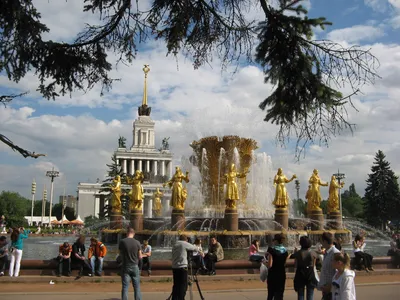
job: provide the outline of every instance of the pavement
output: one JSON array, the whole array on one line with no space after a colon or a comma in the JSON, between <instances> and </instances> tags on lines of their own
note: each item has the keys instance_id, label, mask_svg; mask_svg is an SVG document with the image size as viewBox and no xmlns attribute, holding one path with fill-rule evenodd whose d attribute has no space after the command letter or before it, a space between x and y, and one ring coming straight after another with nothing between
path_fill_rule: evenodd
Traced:
<instances>
[{"instance_id":1,"label":"pavement","mask_svg":"<svg viewBox=\"0 0 400 300\"><path fill-rule=\"evenodd\" d=\"M43 292L33 293L26 293L22 292L8 293L0 293L0 299L25 300L51 300L55 299L60 300L115 300L120 299L120 292L113 292L101 293L97 292L85 293L66 292L62 293ZM370 299L383 299L387 300L394 299L399 299L400 289L400 282L395 283L386 283L359 285L356 286L357 299L367 300ZM203 292L204 299L211 300L247 300L264 299L267 297L267 293L266 289L234 289L230 290L208 291ZM141 295L143 299L147 299L164 300L168 298L170 292L145 292ZM294 289L286 289L284 299L287 300L296 300L297 296L293 290ZM193 299L190 295L190 292L187 293L186 299L192 299L201 300L199 293L195 290L193 293ZM321 293L316 290L314 299L320 299ZM133 300L133 293L130 293L129 298Z\"/></svg>"},{"instance_id":2,"label":"pavement","mask_svg":"<svg viewBox=\"0 0 400 300\"><path fill-rule=\"evenodd\" d=\"M60 281L50 284L51 276L39 276L43 281L28 282L34 276L23 276L16 278L0 278L0 299L23 300L71 300L113 300L120 299L121 284L120 280L101 282L101 278L94 282L74 281ZM267 294L266 284L260 281L256 276L240 277L224 275L210 277L206 276L198 277L201 290L206 300L266 299ZM399 299L400 289L400 272L377 275L372 272L367 275L360 273L356 278L357 299L380 299L384 300ZM163 278L159 279L151 277L141 283L142 299L167 299L171 292L172 282L171 278ZM285 300L296 300L297 296L293 289L293 280L289 278L286 282ZM196 285L193 285L193 299L200 299ZM320 299L321 292L315 291L315 299ZM186 299L192 299L188 290ZM133 299L132 287L129 298Z\"/></svg>"}]
</instances>

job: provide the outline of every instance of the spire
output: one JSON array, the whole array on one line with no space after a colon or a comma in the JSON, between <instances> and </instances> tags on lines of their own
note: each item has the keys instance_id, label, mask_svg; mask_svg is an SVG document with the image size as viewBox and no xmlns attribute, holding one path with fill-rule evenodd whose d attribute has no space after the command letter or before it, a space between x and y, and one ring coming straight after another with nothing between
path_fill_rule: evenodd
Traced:
<instances>
[{"instance_id":1,"label":"spire","mask_svg":"<svg viewBox=\"0 0 400 300\"><path fill-rule=\"evenodd\" d=\"M148 105L147 92L147 74L148 74L150 70L149 65L146 65L145 63L143 70L145 75L144 84L143 98L142 102L142 106Z\"/></svg>"},{"instance_id":2,"label":"spire","mask_svg":"<svg viewBox=\"0 0 400 300\"><path fill-rule=\"evenodd\" d=\"M143 97L142 104L139 108L138 106L138 112L139 116L150 116L151 109L152 108L148 106L147 87L147 76L150 70L149 65L145 64L143 70L143 71L145 75L144 84Z\"/></svg>"}]
</instances>

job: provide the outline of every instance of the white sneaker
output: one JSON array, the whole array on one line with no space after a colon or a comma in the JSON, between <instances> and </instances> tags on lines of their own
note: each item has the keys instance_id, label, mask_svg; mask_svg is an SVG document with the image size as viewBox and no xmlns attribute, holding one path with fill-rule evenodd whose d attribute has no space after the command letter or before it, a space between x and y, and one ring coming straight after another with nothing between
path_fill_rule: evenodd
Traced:
<instances>
[{"instance_id":1,"label":"white sneaker","mask_svg":"<svg viewBox=\"0 0 400 300\"><path fill-rule=\"evenodd\" d=\"M0 276L4 276L4 272L0 272Z\"/></svg>"}]
</instances>

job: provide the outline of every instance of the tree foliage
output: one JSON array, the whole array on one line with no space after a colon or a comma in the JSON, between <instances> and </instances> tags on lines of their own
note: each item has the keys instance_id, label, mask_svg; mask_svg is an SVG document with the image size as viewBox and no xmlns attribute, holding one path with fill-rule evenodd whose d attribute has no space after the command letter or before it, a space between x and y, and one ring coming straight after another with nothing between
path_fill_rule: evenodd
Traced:
<instances>
[{"instance_id":1,"label":"tree foliage","mask_svg":"<svg viewBox=\"0 0 400 300\"><path fill-rule=\"evenodd\" d=\"M58 203L53 206L53 210L52 213L59 221L62 220L63 216L62 213L63 208L63 204L62 203ZM74 209L68 206L64 208L64 214L67 220L71 221L76 219L76 214Z\"/></svg>"},{"instance_id":2,"label":"tree foliage","mask_svg":"<svg viewBox=\"0 0 400 300\"><path fill-rule=\"evenodd\" d=\"M31 205L31 201L23 197L19 193L8 191L2 191L0 195L0 216L4 215L6 219L7 225L8 227L23 226L26 222L24 218L28 209L30 209Z\"/></svg>"},{"instance_id":3,"label":"tree foliage","mask_svg":"<svg viewBox=\"0 0 400 300\"><path fill-rule=\"evenodd\" d=\"M342 210L343 215L347 217L360 218L364 218L364 201L356 191L354 182L349 187L349 189L344 191L341 195L343 209Z\"/></svg>"},{"instance_id":4,"label":"tree foliage","mask_svg":"<svg viewBox=\"0 0 400 300\"><path fill-rule=\"evenodd\" d=\"M374 163L371 168L371 172L368 176L367 183L367 187L365 191L365 216L368 223L374 226L384 226L387 221L400 218L400 194L398 180L393 171L391 170L389 162L385 159L386 157L380 149L376 154Z\"/></svg>"},{"instance_id":5,"label":"tree foliage","mask_svg":"<svg viewBox=\"0 0 400 300\"><path fill-rule=\"evenodd\" d=\"M256 62L263 68L266 81L274 86L273 92L260 104L260 108L266 111L265 121L274 123L280 126L278 141L284 144L290 135L297 136L297 155L310 142L328 143L331 136L353 127L347 120L346 105L364 83L373 83L377 76L375 70L378 61L368 50L353 46L346 48L331 41L313 39L313 31L318 27L323 29L331 23L324 18L308 18L306 9L301 6L302 0L278 0L278 7L266 0L153 0L149 10L140 10L139 1L123 0L85 0L83 11L100 15L100 25L89 25L70 43L43 40L43 34L49 31L31 0L1 0L0 5L0 72L5 72L10 80L17 82L26 75L28 71L33 71L39 79L38 91L47 99L53 99L76 90L87 91L97 84L102 85L102 92L110 90L113 80L109 75L112 65L107 53L113 53L122 61L130 62L135 58L139 44L155 39L165 41L167 54L177 55L180 51L191 59L195 68L208 63L217 55L224 66L241 61ZM249 10L254 8L263 12L261 19L252 19ZM345 86L353 89L350 95L342 95L339 90Z\"/></svg>"}]
</instances>

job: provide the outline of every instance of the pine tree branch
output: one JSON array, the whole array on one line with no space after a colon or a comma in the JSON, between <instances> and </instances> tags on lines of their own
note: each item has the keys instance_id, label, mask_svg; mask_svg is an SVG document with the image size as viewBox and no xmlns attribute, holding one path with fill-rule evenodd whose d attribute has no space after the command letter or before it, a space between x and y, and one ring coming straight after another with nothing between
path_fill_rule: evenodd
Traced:
<instances>
[{"instance_id":1,"label":"pine tree branch","mask_svg":"<svg viewBox=\"0 0 400 300\"><path fill-rule=\"evenodd\" d=\"M31 152L18 146L19 145L15 145L12 141L2 134L0 134L0 141L7 145L14 151L16 151L20 153L24 158L31 157L36 159L41 156L48 156L45 154L36 154L35 152Z\"/></svg>"},{"instance_id":2,"label":"pine tree branch","mask_svg":"<svg viewBox=\"0 0 400 300\"><path fill-rule=\"evenodd\" d=\"M2 103L6 108L6 105L10 102L15 98L23 96L27 94L29 92L25 92L18 94L4 95L0 95L0 103Z\"/></svg>"}]
</instances>

